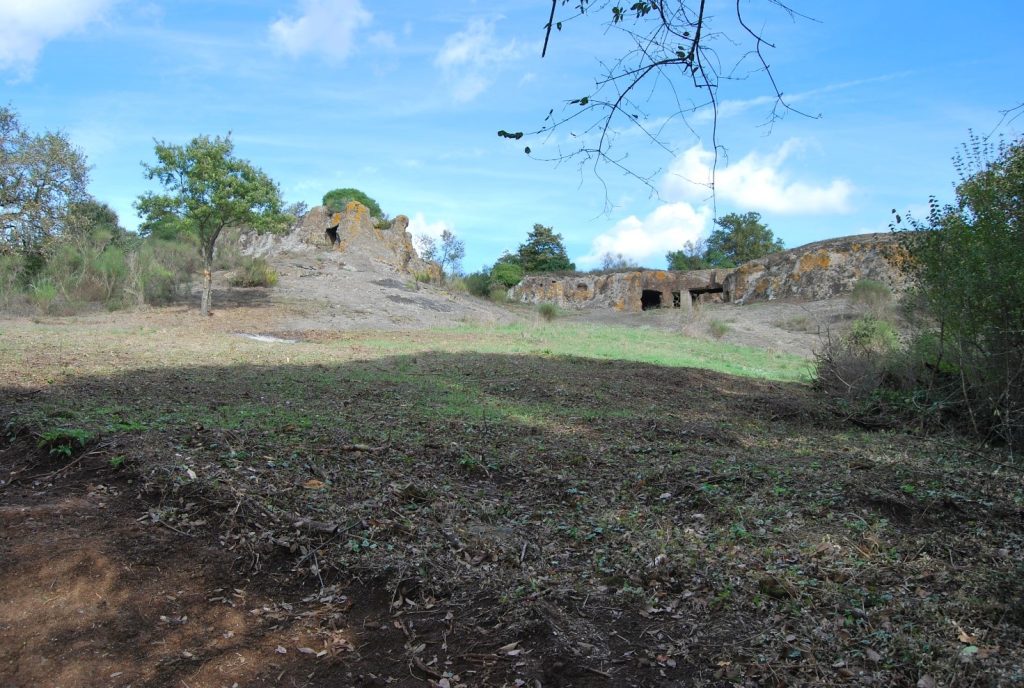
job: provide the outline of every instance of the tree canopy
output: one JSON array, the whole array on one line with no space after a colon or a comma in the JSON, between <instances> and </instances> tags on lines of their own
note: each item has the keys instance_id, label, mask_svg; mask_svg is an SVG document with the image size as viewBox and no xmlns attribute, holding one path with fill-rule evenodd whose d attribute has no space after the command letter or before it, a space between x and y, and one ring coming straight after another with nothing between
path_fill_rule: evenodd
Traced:
<instances>
[{"instance_id":1,"label":"tree canopy","mask_svg":"<svg viewBox=\"0 0 1024 688\"><path fill-rule=\"evenodd\" d=\"M47 240L62 234L70 206L87 200L88 166L84 154L74 147L63 132L50 132L34 135L23 129L15 112L8 107L0 107L0 245L24 252L39 252Z\"/></svg>"},{"instance_id":2,"label":"tree canopy","mask_svg":"<svg viewBox=\"0 0 1024 688\"><path fill-rule=\"evenodd\" d=\"M554 232L553 228L539 224L535 224L526 241L520 245L514 259L527 274L533 273L575 270L575 265L569 260L561 235Z\"/></svg>"},{"instance_id":3,"label":"tree canopy","mask_svg":"<svg viewBox=\"0 0 1024 688\"><path fill-rule=\"evenodd\" d=\"M378 203L372 198L360 190L353 188L339 188L327 192L322 199L323 205L327 207L331 213L342 212L350 201L356 201L362 204L369 210L371 217L378 218L382 218L384 215Z\"/></svg>"},{"instance_id":4,"label":"tree canopy","mask_svg":"<svg viewBox=\"0 0 1024 688\"><path fill-rule=\"evenodd\" d=\"M743 214L731 213L716 219L715 223L720 228L713 231L708 238L706 244L705 258L712 267L729 267L762 257L771 253L783 250L784 246L782 241L774 237L773 233L761 220L760 214L756 212L748 212Z\"/></svg>"},{"instance_id":5,"label":"tree canopy","mask_svg":"<svg viewBox=\"0 0 1024 688\"><path fill-rule=\"evenodd\" d=\"M665 255L669 270L678 270L683 271L704 269L712 267L705 256L706 248L706 242L702 239L685 242L683 248L675 251L670 251Z\"/></svg>"},{"instance_id":6,"label":"tree canopy","mask_svg":"<svg viewBox=\"0 0 1024 688\"><path fill-rule=\"evenodd\" d=\"M198 136L185 146L156 142L155 149L157 165L144 164L146 178L157 180L165 188L166 193L147 192L138 198L135 205L147 226L174 221L180 230L196 238L204 265L204 286L200 312L206 316L209 312L212 284L212 272L215 244L222 231L228 226L244 226L257 231L275 231L283 228L280 191L270 177L247 161L233 157L234 146L229 137Z\"/></svg>"},{"instance_id":7,"label":"tree canopy","mask_svg":"<svg viewBox=\"0 0 1024 688\"><path fill-rule=\"evenodd\" d=\"M668 252L666 258L670 270L692 270L712 268L728 268L784 249L783 242L775 238L772 232L761 220L760 213L748 212L743 214L731 213L716 219L715 223L719 228L714 230L708 238L686 243L682 249Z\"/></svg>"}]
</instances>

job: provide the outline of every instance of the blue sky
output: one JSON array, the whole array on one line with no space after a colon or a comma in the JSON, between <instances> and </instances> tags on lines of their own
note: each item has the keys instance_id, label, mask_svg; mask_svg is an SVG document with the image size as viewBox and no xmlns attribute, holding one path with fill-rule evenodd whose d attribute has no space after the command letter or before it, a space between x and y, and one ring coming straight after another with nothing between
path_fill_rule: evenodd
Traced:
<instances>
[{"instance_id":1,"label":"blue sky","mask_svg":"<svg viewBox=\"0 0 1024 688\"><path fill-rule=\"evenodd\" d=\"M774 48L765 50L776 80L795 106L820 118L790 115L766 128L768 86L757 74L722 85L718 137L728 152L718 164L714 208L705 189L683 180L706 178L711 147L709 117L698 112L688 129L675 119L661 129L668 152L623 129L614 148L651 181L658 193L611 168L594 171L531 159L522 152L527 141L541 157L572 141L568 129L550 138L509 142L495 136L498 129L530 131L540 126L548 110L585 94L623 44L594 18L565 25L542 60L539 55L549 3L537 0L372 3L366 0L165 0L0 0L0 102L13 106L29 130L65 130L93 165L90 191L118 211L126 227L137 225L131 201L148 188L139 162L153 160L153 139L181 144L198 134L232 134L237 152L279 181L285 200L316 204L331 187L354 186L374 197L388 214L408 214L415 234L451 229L467 243L466 270L474 270L522 242L535 222L555 227L580 269L594 267L603 252L620 252L649 267L664 267L664 252L711 230L715 213L756 211L789 248L828 237L886 230L892 208L923 213L930 193L949 200L954 174L950 159L971 130L986 135L1000 123L1000 112L1024 102L1023 4L1006 0L972 3L791 0L790 6L813 19L793 19L758 0L743 3ZM655 123L664 114L665 88L651 90L646 108ZM1009 138L1020 137L1024 116L997 129ZM732 3L711 0L712 15L727 17Z\"/></svg>"}]
</instances>

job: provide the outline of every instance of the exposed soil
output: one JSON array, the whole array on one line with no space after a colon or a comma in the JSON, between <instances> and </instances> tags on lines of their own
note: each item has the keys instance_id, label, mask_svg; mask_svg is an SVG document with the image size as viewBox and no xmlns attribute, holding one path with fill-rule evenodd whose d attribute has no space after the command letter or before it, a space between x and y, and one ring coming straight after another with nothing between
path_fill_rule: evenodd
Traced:
<instances>
[{"instance_id":1,"label":"exposed soil","mask_svg":"<svg viewBox=\"0 0 1024 688\"><path fill-rule=\"evenodd\" d=\"M950 438L866 432L831 414L809 388L638 363L544 356L432 352L389 356L329 330L422 327L480 316L495 322L535 315L410 285L385 269L340 289L345 267L326 258L311 278L298 265L274 291L217 288L214 317L199 321L191 305L63 320L68 335L45 347L16 327L0 338L0 353L18 363L0 365L0 684L7 686L718 686L807 685L1009 686L1024 683L1024 480L1004 455ZM615 321L682 330L722 318L729 324L723 341L772 342L784 350L805 351L813 334L801 314L842 322L845 305L706 306L687 324L659 310ZM234 344L238 332L288 334L307 331L300 344L270 347L256 359ZM154 331L166 333L159 351L139 347ZM299 284L309 282L321 301L300 300ZM355 312L373 286L372 309Z\"/></svg>"}]
</instances>

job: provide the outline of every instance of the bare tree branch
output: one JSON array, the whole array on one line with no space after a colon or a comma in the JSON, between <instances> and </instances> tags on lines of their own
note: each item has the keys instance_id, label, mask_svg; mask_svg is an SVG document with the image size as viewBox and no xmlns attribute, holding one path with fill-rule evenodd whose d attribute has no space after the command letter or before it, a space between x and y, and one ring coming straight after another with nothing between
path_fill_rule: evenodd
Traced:
<instances>
[{"instance_id":1,"label":"bare tree branch","mask_svg":"<svg viewBox=\"0 0 1024 688\"><path fill-rule=\"evenodd\" d=\"M552 0L541 56L546 57L554 31L562 31L563 23L606 11L605 24L628 38L634 45L614 60L600 65L602 72L589 94L566 101L559 115L551 108L541 127L527 133L500 131L499 136L515 140L532 137L524 152L537 159L558 164L574 159L582 169L589 164L595 177L604 184L599 168L608 166L646 185L656 195L653 172L636 169L627 154L615 151L616 138L632 128L640 132L646 141L671 156L677 155L682 133L709 140L713 156L710 181L704 182L714 199L714 179L721 153L719 114L722 82L744 80L755 74L763 75L772 100L767 122L769 126L790 111L803 117L815 117L792 106L777 83L764 50L776 46L749 24L741 0L736 0L734 21L711 15L706 0L640 0L627 5L614 0ZM779 0L762 0L761 4L775 7L793 20L808 19ZM747 59L756 60L756 68L744 75L737 72ZM701 126L695 116L708 109L710 119ZM664 93L671 104L667 110L657 100ZM562 19L558 17L559 8L572 8ZM680 97L687 91L701 96L691 99ZM716 42L727 48L722 55L716 49ZM542 146L552 146L555 150L541 154ZM606 186L606 208L610 208ZM568 134L568 140L555 134ZM646 94L640 89L649 84Z\"/></svg>"}]
</instances>

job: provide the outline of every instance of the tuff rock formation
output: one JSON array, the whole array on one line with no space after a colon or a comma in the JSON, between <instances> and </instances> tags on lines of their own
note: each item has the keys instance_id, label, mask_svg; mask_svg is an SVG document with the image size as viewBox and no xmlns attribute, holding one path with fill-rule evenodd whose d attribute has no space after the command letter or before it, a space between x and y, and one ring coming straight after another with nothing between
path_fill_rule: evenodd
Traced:
<instances>
[{"instance_id":1,"label":"tuff rock formation","mask_svg":"<svg viewBox=\"0 0 1024 688\"><path fill-rule=\"evenodd\" d=\"M672 271L640 270L605 274L584 274L572 276L538 275L528 276L510 290L510 299L530 303L550 302L567 309L608 308L628 312L636 312L652 308L690 308L694 298L703 294L723 292L723 284L719 281L724 272L717 270L708 270L681 272Z\"/></svg>"},{"instance_id":2,"label":"tuff rock formation","mask_svg":"<svg viewBox=\"0 0 1024 688\"><path fill-rule=\"evenodd\" d=\"M737 303L788 298L811 300L827 299L850 291L859 279L869 279L885 283L896 292L905 290L907 279L900 266L905 264L905 257L893 234L879 233L845 237L817 242L793 249L772 254L743 264L726 276L723 283L725 300Z\"/></svg>"},{"instance_id":3,"label":"tuff rock formation","mask_svg":"<svg viewBox=\"0 0 1024 688\"><path fill-rule=\"evenodd\" d=\"M314 207L300 219L288 235L281 237L267 235L246 237L242 249L249 253L260 255L312 246L320 249L335 251L343 255L346 263L356 264L370 261L385 265L404 273L429 275L433 280L439 278L440 268L436 264L422 260L414 250L411 234L407 231L409 219L401 214L384 226L370 216L368 209L357 201L350 201L342 212L331 214L325 206Z\"/></svg>"},{"instance_id":4,"label":"tuff rock formation","mask_svg":"<svg viewBox=\"0 0 1024 688\"><path fill-rule=\"evenodd\" d=\"M817 242L748 262L735 269L684 271L632 271L606 274L556 275L530 275L508 292L511 299L528 303L550 302L567 309L608 308L628 312L637 312L651 308L690 308L691 302L700 298L716 297L736 303L787 298L818 300L830 298L850 291L859 279L869 279L886 283L896 292L906 287L906 277L901 269L906 259L892 234L867 234Z\"/></svg>"}]
</instances>

